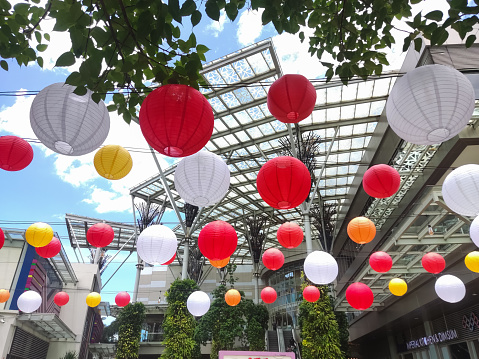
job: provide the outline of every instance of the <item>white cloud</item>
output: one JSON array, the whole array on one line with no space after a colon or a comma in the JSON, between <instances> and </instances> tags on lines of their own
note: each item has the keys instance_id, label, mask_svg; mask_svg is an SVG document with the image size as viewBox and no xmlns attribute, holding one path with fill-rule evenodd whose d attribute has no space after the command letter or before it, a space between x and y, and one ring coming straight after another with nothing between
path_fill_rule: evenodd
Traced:
<instances>
[{"instance_id":1,"label":"white cloud","mask_svg":"<svg viewBox=\"0 0 479 359\"><path fill-rule=\"evenodd\" d=\"M244 10L241 15L238 22L237 37L238 43L243 46L246 46L254 43L260 36L263 29L262 21L261 17L262 17L263 10L256 11L254 10Z\"/></svg>"},{"instance_id":2,"label":"white cloud","mask_svg":"<svg viewBox=\"0 0 479 359\"><path fill-rule=\"evenodd\" d=\"M214 37L218 37L220 33L224 30L224 28L227 18L226 12L225 11L221 11L219 21L217 21L211 20L209 24L206 26L206 30L208 34L214 36Z\"/></svg>"},{"instance_id":3,"label":"white cloud","mask_svg":"<svg viewBox=\"0 0 479 359\"><path fill-rule=\"evenodd\" d=\"M110 132L104 144L118 144L129 150L133 160L133 167L131 172L123 179L116 181L111 181L104 179L97 174L93 164L94 153L76 157L62 156L48 149L40 143L31 142L33 146L38 146L43 152L43 156L54 156L54 162L55 174L62 180L72 185L74 190L83 190L86 194L85 202L95 206L96 211L100 213L126 211L131 209L131 199L129 195L130 188L157 174L158 170L151 154L147 143L141 133L140 127L135 123L127 124L115 113L110 113L111 121ZM37 139L31 128L29 118L29 112L33 96L18 96L13 106L0 108L0 131L8 132L20 137L30 139ZM165 156L158 155L158 160L164 170L172 161L167 161Z\"/></svg>"}]
</instances>

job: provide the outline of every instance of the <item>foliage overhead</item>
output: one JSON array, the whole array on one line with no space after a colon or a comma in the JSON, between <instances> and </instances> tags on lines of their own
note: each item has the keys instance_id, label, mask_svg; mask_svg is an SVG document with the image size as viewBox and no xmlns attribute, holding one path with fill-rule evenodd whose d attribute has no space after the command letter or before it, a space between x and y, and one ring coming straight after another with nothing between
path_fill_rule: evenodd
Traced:
<instances>
[{"instance_id":1,"label":"foliage overhead","mask_svg":"<svg viewBox=\"0 0 479 359\"><path fill-rule=\"evenodd\" d=\"M448 12L437 10L412 16L412 6L425 0L347 0L341 1L317 0L208 0L201 2L190 0L168 0L164 2L152 0L49 0L41 6L40 0L31 0L13 5L7 0L0 0L0 66L7 71L10 64L5 59L15 59L21 66L35 61L43 68L42 54L47 48L51 36L42 30L42 21L52 18L55 23L53 31L69 33L72 48L56 59L56 67L67 67L79 62L79 70L72 73L65 82L77 86L76 94L84 94L87 88L94 90L93 100L98 101L113 91L113 104L109 106L109 111L117 111L128 122L137 115L137 110L147 92L160 84L175 83L187 84L197 88L203 83L200 73L208 47L197 43L194 28L207 18L219 21L221 10L233 22L241 9L263 10L262 21L264 25L272 23L278 33L297 34L301 40L309 42L309 52L327 67L326 78L338 75L345 82L353 76L367 77L372 74L378 75L388 63L384 50L393 46L395 39L392 32L395 27L394 19L406 20L410 30L403 30L406 34L402 50L407 50L412 42L417 49L421 46L420 34L434 45L442 45L448 39L448 29L455 29L469 47L477 38L472 32L479 19L479 0L468 6L468 0L450 0ZM331 60L322 60L326 53Z\"/></svg>"},{"instance_id":2,"label":"foliage overhead","mask_svg":"<svg viewBox=\"0 0 479 359\"><path fill-rule=\"evenodd\" d=\"M119 323L117 319L103 329L102 337L100 341L102 343L112 343L117 342L117 340L119 329Z\"/></svg>"},{"instance_id":3,"label":"foliage overhead","mask_svg":"<svg viewBox=\"0 0 479 359\"><path fill-rule=\"evenodd\" d=\"M146 318L145 307L140 301L135 303L131 303L124 307L120 312L117 319L119 329L118 338L118 342L116 356L117 359L134 359L138 358L139 346L143 324Z\"/></svg>"},{"instance_id":4,"label":"foliage overhead","mask_svg":"<svg viewBox=\"0 0 479 359\"><path fill-rule=\"evenodd\" d=\"M193 280L189 279L182 280L176 279L171 285L166 294L168 305L165 319L163 323L163 327L165 335L164 345L165 349L161 357L163 359L196 358L200 356L199 344L195 339L195 331L197 324L195 318L188 312L186 304L189 295L200 288Z\"/></svg>"}]
</instances>

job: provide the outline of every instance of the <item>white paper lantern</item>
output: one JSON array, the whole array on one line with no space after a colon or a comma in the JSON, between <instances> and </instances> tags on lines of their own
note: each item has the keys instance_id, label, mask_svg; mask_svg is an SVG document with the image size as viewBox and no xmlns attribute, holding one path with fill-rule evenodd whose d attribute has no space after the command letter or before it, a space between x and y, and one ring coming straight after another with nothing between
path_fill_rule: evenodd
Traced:
<instances>
[{"instance_id":1,"label":"white paper lantern","mask_svg":"<svg viewBox=\"0 0 479 359\"><path fill-rule=\"evenodd\" d=\"M479 165L473 164L468 164L459 167L451 172L446 178L442 186L442 194L445 202L448 207L455 212L461 215L468 216L477 216L479 213Z\"/></svg>"},{"instance_id":2,"label":"white paper lantern","mask_svg":"<svg viewBox=\"0 0 479 359\"><path fill-rule=\"evenodd\" d=\"M164 263L171 259L176 252L177 246L177 238L173 231L168 227L161 225L153 225L143 230L140 234L137 241L137 252L141 259L147 263L155 265Z\"/></svg>"},{"instance_id":3,"label":"white paper lantern","mask_svg":"<svg viewBox=\"0 0 479 359\"><path fill-rule=\"evenodd\" d=\"M329 253L322 251L314 251L307 256L304 263L304 271L306 275L309 280L316 284L328 284L334 281L338 274L338 266L336 261Z\"/></svg>"},{"instance_id":4,"label":"white paper lantern","mask_svg":"<svg viewBox=\"0 0 479 359\"><path fill-rule=\"evenodd\" d=\"M191 293L187 300L187 308L190 313L194 316L201 316L205 314L209 310L210 306L210 298L205 292L201 291L196 291Z\"/></svg>"},{"instance_id":5,"label":"white paper lantern","mask_svg":"<svg viewBox=\"0 0 479 359\"><path fill-rule=\"evenodd\" d=\"M77 156L89 153L100 147L108 135L110 126L110 118L105 104L101 101L97 104L91 98L91 90L83 96L79 96L73 93L75 87L60 83L55 83L41 90L36 96L31 106L30 117L31 126L35 134L44 145L55 152L65 155Z\"/></svg>"},{"instance_id":6,"label":"white paper lantern","mask_svg":"<svg viewBox=\"0 0 479 359\"><path fill-rule=\"evenodd\" d=\"M40 306L42 302L42 298L41 298L40 294L32 290L30 290L23 293L18 297L17 302L18 309L25 313L31 313L37 310Z\"/></svg>"},{"instance_id":7,"label":"white paper lantern","mask_svg":"<svg viewBox=\"0 0 479 359\"><path fill-rule=\"evenodd\" d=\"M435 290L438 296L443 300L450 303L456 303L460 301L464 298L466 291L464 283L457 277L452 275L444 275L436 280L435 286Z\"/></svg>"},{"instance_id":8,"label":"white paper lantern","mask_svg":"<svg viewBox=\"0 0 479 359\"><path fill-rule=\"evenodd\" d=\"M174 180L176 189L183 200L188 203L196 206L203 207L215 204L221 200L228 190L230 183L230 172L226 163L217 155L206 151L202 151L183 159L179 162L175 171L175 175Z\"/></svg>"},{"instance_id":9,"label":"white paper lantern","mask_svg":"<svg viewBox=\"0 0 479 359\"><path fill-rule=\"evenodd\" d=\"M470 237L476 246L479 247L479 217L476 217L472 222L470 226Z\"/></svg>"},{"instance_id":10,"label":"white paper lantern","mask_svg":"<svg viewBox=\"0 0 479 359\"><path fill-rule=\"evenodd\" d=\"M397 81L391 92L386 105L387 121L396 134L403 139L414 144L423 145L437 144L447 140L458 134L467 124L471 118L474 109L475 93L471 83L462 73L448 66L436 65L421 66L411 71Z\"/></svg>"}]
</instances>

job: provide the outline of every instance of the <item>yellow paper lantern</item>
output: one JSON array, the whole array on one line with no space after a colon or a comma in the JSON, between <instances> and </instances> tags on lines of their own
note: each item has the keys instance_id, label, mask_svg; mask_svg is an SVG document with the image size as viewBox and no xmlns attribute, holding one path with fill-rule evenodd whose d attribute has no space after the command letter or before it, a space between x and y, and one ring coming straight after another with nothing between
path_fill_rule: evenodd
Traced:
<instances>
[{"instance_id":1,"label":"yellow paper lantern","mask_svg":"<svg viewBox=\"0 0 479 359\"><path fill-rule=\"evenodd\" d=\"M2 289L0 289L0 303L4 303L10 298L10 294L8 290Z\"/></svg>"},{"instance_id":2,"label":"yellow paper lantern","mask_svg":"<svg viewBox=\"0 0 479 359\"><path fill-rule=\"evenodd\" d=\"M43 247L47 245L52 241L53 237L53 230L47 223L37 222L28 227L25 233L25 237L27 242L34 247Z\"/></svg>"},{"instance_id":3,"label":"yellow paper lantern","mask_svg":"<svg viewBox=\"0 0 479 359\"><path fill-rule=\"evenodd\" d=\"M114 180L118 180L126 176L130 171L132 167L132 158L128 151L119 145L106 145L96 152L94 159L94 165L99 175L107 179Z\"/></svg>"},{"instance_id":4,"label":"yellow paper lantern","mask_svg":"<svg viewBox=\"0 0 479 359\"><path fill-rule=\"evenodd\" d=\"M397 278L393 278L389 283L389 289L393 295L398 296L403 296L407 291L407 284L403 279Z\"/></svg>"},{"instance_id":5,"label":"yellow paper lantern","mask_svg":"<svg viewBox=\"0 0 479 359\"><path fill-rule=\"evenodd\" d=\"M95 292L93 292L89 294L88 295L86 298L86 302L89 307L95 307L99 305L101 301L101 297L99 293Z\"/></svg>"},{"instance_id":6,"label":"yellow paper lantern","mask_svg":"<svg viewBox=\"0 0 479 359\"><path fill-rule=\"evenodd\" d=\"M472 251L474 252L470 252L465 258L465 261L466 267L470 270L474 272L479 273L479 251Z\"/></svg>"},{"instance_id":7,"label":"yellow paper lantern","mask_svg":"<svg viewBox=\"0 0 479 359\"><path fill-rule=\"evenodd\" d=\"M240 303L241 299L241 296L238 290L234 289L231 289L227 291L225 295L225 299L226 303L230 306L235 306Z\"/></svg>"},{"instance_id":8,"label":"yellow paper lantern","mask_svg":"<svg viewBox=\"0 0 479 359\"><path fill-rule=\"evenodd\" d=\"M228 257L222 260L209 260L210 264L215 267L218 268L222 268L226 266L229 263L230 257Z\"/></svg>"}]
</instances>

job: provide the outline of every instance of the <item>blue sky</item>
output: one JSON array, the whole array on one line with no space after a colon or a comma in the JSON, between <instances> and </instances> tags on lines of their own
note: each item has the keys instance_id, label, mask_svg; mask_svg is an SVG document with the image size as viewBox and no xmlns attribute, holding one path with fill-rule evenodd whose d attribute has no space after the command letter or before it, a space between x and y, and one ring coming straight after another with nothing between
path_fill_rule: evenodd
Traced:
<instances>
[{"instance_id":1,"label":"blue sky","mask_svg":"<svg viewBox=\"0 0 479 359\"><path fill-rule=\"evenodd\" d=\"M111 182L98 176L93 167L93 153L78 157L61 156L52 152L40 144L33 143L34 157L32 164L24 170L17 172L0 171L0 186L1 196L0 227L25 229L32 223L40 221L49 223L60 236L72 262L76 260L69 243L63 214L68 213L121 222L133 222L129 188L157 174L151 154L138 152L148 148L137 124L128 126L114 113L110 113L111 121L111 132L104 144L119 144L131 151L134 163L132 172L122 180ZM242 11L234 23L230 22L223 13L219 22L213 22L204 16L201 24L195 28L196 40L212 49L206 54L208 62L263 39L272 37L284 73L301 73L309 78L319 77L324 71L317 59L309 57L307 43L301 44L296 36L287 34L277 35L271 25L262 28L260 13ZM0 69L0 91L40 90L54 82L63 82L68 75L68 69L53 68L56 58L69 49L64 45L69 42L68 34L52 32L50 48L43 54L46 70L33 65L19 68L14 61L9 61L10 70L6 72ZM29 110L33 96L0 97L0 136L12 134L29 139L35 138L29 123ZM115 294L120 291L132 292L134 283L136 256L132 257L102 291L102 298L113 303ZM104 282L127 255L119 255L103 275ZM171 213L166 213L163 221L176 224L176 217ZM163 169L173 162L163 156L160 160ZM189 34L190 26L189 21L185 21L183 33ZM44 29L51 28L53 24L47 21L42 25ZM437 9L437 0L427 2ZM403 48L400 39L397 48Z\"/></svg>"}]
</instances>

